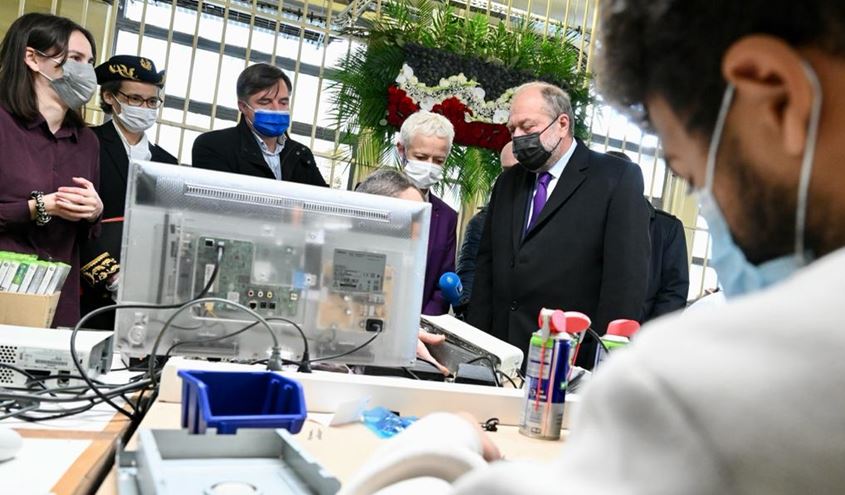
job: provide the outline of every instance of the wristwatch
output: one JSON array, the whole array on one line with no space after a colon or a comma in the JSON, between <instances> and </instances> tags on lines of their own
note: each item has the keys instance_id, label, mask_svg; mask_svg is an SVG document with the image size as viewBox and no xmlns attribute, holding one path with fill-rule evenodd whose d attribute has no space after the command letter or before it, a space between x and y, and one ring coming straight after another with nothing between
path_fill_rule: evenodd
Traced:
<instances>
[{"instance_id":1,"label":"wristwatch","mask_svg":"<svg viewBox=\"0 0 845 495\"><path fill-rule=\"evenodd\" d=\"M36 218L35 219L36 225L43 226L50 222L50 220L53 218L47 213L43 198L43 192L39 191L32 191L31 196L35 201Z\"/></svg>"}]
</instances>

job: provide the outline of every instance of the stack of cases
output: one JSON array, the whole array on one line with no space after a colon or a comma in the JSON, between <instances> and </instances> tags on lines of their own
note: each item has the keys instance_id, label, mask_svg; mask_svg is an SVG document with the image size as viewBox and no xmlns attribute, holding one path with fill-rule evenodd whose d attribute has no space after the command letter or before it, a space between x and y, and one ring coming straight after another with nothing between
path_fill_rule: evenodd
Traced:
<instances>
[{"instance_id":1,"label":"stack of cases","mask_svg":"<svg viewBox=\"0 0 845 495\"><path fill-rule=\"evenodd\" d=\"M36 256L9 252L0 251L0 292L5 292L23 294L50 295L60 290L69 274L70 266L60 262L51 262L38 260Z\"/></svg>"}]
</instances>

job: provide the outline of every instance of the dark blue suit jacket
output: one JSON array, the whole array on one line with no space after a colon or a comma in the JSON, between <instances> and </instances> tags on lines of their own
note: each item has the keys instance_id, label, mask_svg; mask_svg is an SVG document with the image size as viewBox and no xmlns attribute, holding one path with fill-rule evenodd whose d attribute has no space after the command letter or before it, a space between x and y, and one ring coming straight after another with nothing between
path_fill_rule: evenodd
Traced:
<instances>
[{"instance_id":1,"label":"dark blue suit jacket","mask_svg":"<svg viewBox=\"0 0 845 495\"><path fill-rule=\"evenodd\" d=\"M461 304L464 305L468 304L471 297L474 282L476 266L476 261L478 250L484 230L484 226L486 221L486 205L468 221L464 234L464 239L458 255L457 268L456 272L460 279L463 289Z\"/></svg>"}]
</instances>

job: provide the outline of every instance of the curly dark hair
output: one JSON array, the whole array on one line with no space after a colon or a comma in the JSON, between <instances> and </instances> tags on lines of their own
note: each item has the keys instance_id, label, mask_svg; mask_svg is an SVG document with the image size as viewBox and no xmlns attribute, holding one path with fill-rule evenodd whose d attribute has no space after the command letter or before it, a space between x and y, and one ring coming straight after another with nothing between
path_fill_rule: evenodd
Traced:
<instances>
[{"instance_id":1,"label":"curly dark hair","mask_svg":"<svg viewBox=\"0 0 845 495\"><path fill-rule=\"evenodd\" d=\"M793 46L815 46L831 54L845 55L845 0L606 0L603 4L598 49L597 72L602 95L605 100L647 123L644 104L647 98L656 94L663 97L685 124L687 131L708 136L712 131L726 84L721 75L722 54L738 39L750 34L766 34L780 38Z\"/></svg>"}]
</instances>

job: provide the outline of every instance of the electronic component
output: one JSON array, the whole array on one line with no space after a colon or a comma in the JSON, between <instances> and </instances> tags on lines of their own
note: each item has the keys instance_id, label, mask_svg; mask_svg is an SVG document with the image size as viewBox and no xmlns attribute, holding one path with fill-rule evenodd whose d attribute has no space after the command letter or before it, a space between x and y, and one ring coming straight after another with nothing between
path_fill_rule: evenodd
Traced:
<instances>
[{"instance_id":1,"label":"electronic component","mask_svg":"<svg viewBox=\"0 0 845 495\"><path fill-rule=\"evenodd\" d=\"M490 366L462 363L458 365L455 377L455 383L461 383L477 385L493 386L497 386L498 383L493 371Z\"/></svg>"},{"instance_id":2,"label":"electronic component","mask_svg":"<svg viewBox=\"0 0 845 495\"><path fill-rule=\"evenodd\" d=\"M136 161L130 167L119 302L132 305L181 305L201 295L221 300L203 302L172 317L176 309L143 307L117 310L116 347L129 358L149 355L155 342L162 353L241 360L267 360L271 342L265 325L255 325L255 316L222 300L237 303L267 319L286 359L299 359L304 348L298 325L308 340L310 359L341 357L347 364L408 366L414 363L431 206L427 204L231 174Z\"/></svg>"},{"instance_id":3,"label":"electronic component","mask_svg":"<svg viewBox=\"0 0 845 495\"><path fill-rule=\"evenodd\" d=\"M523 354L520 349L449 315L434 316L422 315L420 324L423 329L432 333L446 335L446 341L442 345L430 346L429 350L435 359L452 371L456 371L461 363L475 362L482 358L489 359L495 368L511 378L516 377L523 360Z\"/></svg>"},{"instance_id":4,"label":"electronic component","mask_svg":"<svg viewBox=\"0 0 845 495\"><path fill-rule=\"evenodd\" d=\"M51 376L74 375L78 374L70 354L69 347L71 331L67 330L0 325L0 363L12 365L25 371L35 377L41 378ZM110 371L112 355L112 332L80 330L76 337L76 349L83 368L92 379ZM23 387L27 381L27 377L9 368L0 367L0 385ZM81 380L68 378L56 378L55 383L59 386L73 386L85 384Z\"/></svg>"}]
</instances>

